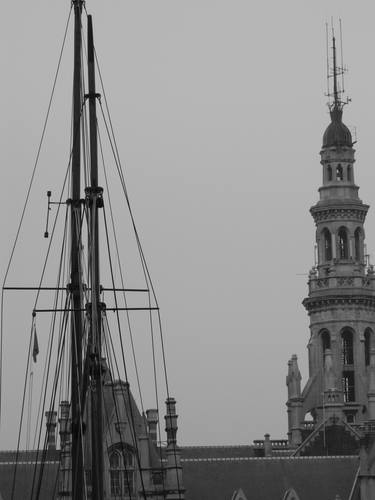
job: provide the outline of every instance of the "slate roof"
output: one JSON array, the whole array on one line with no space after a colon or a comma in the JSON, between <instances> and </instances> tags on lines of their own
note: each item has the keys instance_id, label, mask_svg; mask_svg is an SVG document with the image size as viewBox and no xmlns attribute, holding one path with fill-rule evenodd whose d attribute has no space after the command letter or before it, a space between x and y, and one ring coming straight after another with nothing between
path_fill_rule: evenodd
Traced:
<instances>
[{"instance_id":1,"label":"slate roof","mask_svg":"<svg viewBox=\"0 0 375 500\"><path fill-rule=\"evenodd\" d=\"M181 447L182 458L186 460L189 459L193 459L224 458L230 457L233 458L240 458L255 457L253 446L247 445L235 445L233 446L185 446Z\"/></svg>"},{"instance_id":2,"label":"slate roof","mask_svg":"<svg viewBox=\"0 0 375 500\"><path fill-rule=\"evenodd\" d=\"M276 457L258 458L254 456L253 446L237 446L182 447L183 480L186 491L185 500L230 500L235 490L242 489L248 500L282 500L287 489L294 488L301 500L334 500L338 493L342 500L348 499L360 464L357 456L311 457ZM21 452L17 475L15 500L23 500L30 496L34 472L35 452ZM5 500L11 498L15 452L0 452L0 493ZM44 471L41 498L48 499L53 498L56 486L58 470L57 451L52 451L49 455ZM40 470L39 464L36 471Z\"/></svg>"},{"instance_id":3,"label":"slate roof","mask_svg":"<svg viewBox=\"0 0 375 500\"><path fill-rule=\"evenodd\" d=\"M40 463L41 456L38 458L36 467L35 462L37 455L35 451L29 452L23 451L19 453L19 462L15 470L15 462L16 452L12 451L4 451L0 453L0 494L4 500L14 498L14 500L25 500L25 498L31 498L31 492L34 491L34 495L38 491L38 487L40 474L42 472L42 478L40 489L40 498L48 499L52 499L57 486L58 470L59 466L58 457L58 452L48 452L47 459L42 471ZM14 496L12 498L13 479L16 471Z\"/></svg>"},{"instance_id":4,"label":"slate roof","mask_svg":"<svg viewBox=\"0 0 375 500\"><path fill-rule=\"evenodd\" d=\"M202 458L186 458L182 461L184 485L186 489L186 500L230 500L235 490L242 489L248 500L281 500L287 489L293 487L299 496L301 500L334 500L338 493L342 499L348 499L359 465L358 457L349 456L341 457L317 457L241 458L222 458L218 459Z\"/></svg>"}]
</instances>

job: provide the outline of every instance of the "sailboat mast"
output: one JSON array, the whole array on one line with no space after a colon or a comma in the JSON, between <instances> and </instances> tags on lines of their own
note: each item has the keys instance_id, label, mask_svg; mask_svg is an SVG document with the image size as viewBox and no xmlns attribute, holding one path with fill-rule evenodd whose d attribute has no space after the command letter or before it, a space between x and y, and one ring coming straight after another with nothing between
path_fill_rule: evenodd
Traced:
<instances>
[{"instance_id":1,"label":"sailboat mast","mask_svg":"<svg viewBox=\"0 0 375 500\"><path fill-rule=\"evenodd\" d=\"M102 317L102 311L105 306L100 300L99 240L99 223L98 218L99 210L103 205L102 194L103 190L98 184L97 134L96 100L97 96L95 88L95 62L92 21L92 17L88 15L88 88L89 92L87 96L89 103L90 145L90 176L91 186L86 188L86 198L89 208L89 217L90 223L89 234L91 300L88 309L90 317L90 354L91 402L91 438L92 460L92 500L103 500L103 471L104 467L103 454L103 384L102 345L102 333L101 329Z\"/></svg>"},{"instance_id":2,"label":"sailboat mast","mask_svg":"<svg viewBox=\"0 0 375 500\"><path fill-rule=\"evenodd\" d=\"M82 297L81 292L82 288L80 264L81 256L81 155L80 139L82 98L81 84L82 78L81 45L81 23L83 0L73 0L74 10L74 63L73 86L73 134L72 157L71 190L70 210L71 214L71 282L69 287L71 295L72 312L71 325L71 406L72 430L72 500L81 500L83 496L84 475L83 458L83 438L81 390L82 374L82 333L83 329L82 314Z\"/></svg>"}]
</instances>

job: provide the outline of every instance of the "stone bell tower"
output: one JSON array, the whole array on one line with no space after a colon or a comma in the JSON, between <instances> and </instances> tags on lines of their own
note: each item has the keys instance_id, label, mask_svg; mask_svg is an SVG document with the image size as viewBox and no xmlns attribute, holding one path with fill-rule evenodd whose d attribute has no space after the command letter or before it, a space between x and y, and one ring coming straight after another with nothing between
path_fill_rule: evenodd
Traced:
<instances>
[{"instance_id":1,"label":"stone bell tower","mask_svg":"<svg viewBox=\"0 0 375 500\"><path fill-rule=\"evenodd\" d=\"M337 67L335 40L333 36L333 67L332 71L333 89L329 106L331 122L324 133L321 153L322 185L319 189L319 200L310 210L316 226L317 265L309 272L308 297L302 301L310 317L310 339L308 344L309 366L309 379L302 392L292 388L299 374L296 357L291 359L287 381L288 389L289 439L291 446L298 447L308 434L305 415L311 413L310 433L328 419L348 425L352 428L368 419L369 405L368 401L369 383L370 349L374 346L375 318L375 277L373 267L366 261L364 221L369 207L360 200L355 182L355 151L351 133L342 120L344 104L338 82L341 69Z\"/></svg>"}]
</instances>

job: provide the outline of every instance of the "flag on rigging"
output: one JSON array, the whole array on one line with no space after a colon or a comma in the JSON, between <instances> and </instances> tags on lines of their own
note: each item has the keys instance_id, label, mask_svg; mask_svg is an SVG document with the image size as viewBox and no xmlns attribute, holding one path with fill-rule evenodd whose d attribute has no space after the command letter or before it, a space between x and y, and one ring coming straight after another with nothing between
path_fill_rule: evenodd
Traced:
<instances>
[{"instance_id":1,"label":"flag on rigging","mask_svg":"<svg viewBox=\"0 0 375 500\"><path fill-rule=\"evenodd\" d=\"M34 337L33 350L32 355L34 363L36 363L37 359L37 355L39 354L39 348L37 336L35 325L34 326Z\"/></svg>"}]
</instances>

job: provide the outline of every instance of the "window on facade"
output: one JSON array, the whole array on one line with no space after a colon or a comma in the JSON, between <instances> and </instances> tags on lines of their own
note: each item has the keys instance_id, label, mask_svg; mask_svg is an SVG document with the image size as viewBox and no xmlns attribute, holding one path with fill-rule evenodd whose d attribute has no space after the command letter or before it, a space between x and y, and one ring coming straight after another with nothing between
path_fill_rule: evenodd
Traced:
<instances>
[{"instance_id":1,"label":"window on facade","mask_svg":"<svg viewBox=\"0 0 375 500\"><path fill-rule=\"evenodd\" d=\"M355 401L355 391L354 372L352 371L344 371L343 374L342 379L342 383L344 402L351 402Z\"/></svg>"},{"instance_id":2,"label":"window on facade","mask_svg":"<svg viewBox=\"0 0 375 500\"><path fill-rule=\"evenodd\" d=\"M328 181L332 181L332 167L329 165L328 164L327 171L327 177Z\"/></svg>"},{"instance_id":3,"label":"window on facade","mask_svg":"<svg viewBox=\"0 0 375 500\"><path fill-rule=\"evenodd\" d=\"M351 331L349 330L344 330L341 336L342 344L342 363L345 365L351 365L354 363L353 348L353 335Z\"/></svg>"},{"instance_id":4,"label":"window on facade","mask_svg":"<svg viewBox=\"0 0 375 500\"><path fill-rule=\"evenodd\" d=\"M336 179L339 181L343 181L343 169L340 163L336 168Z\"/></svg>"},{"instance_id":5,"label":"window on facade","mask_svg":"<svg viewBox=\"0 0 375 500\"><path fill-rule=\"evenodd\" d=\"M113 451L109 454L110 476L110 487L111 497L124 498L131 497L134 492L134 462L133 455L129 450L120 448Z\"/></svg>"},{"instance_id":6,"label":"window on facade","mask_svg":"<svg viewBox=\"0 0 375 500\"><path fill-rule=\"evenodd\" d=\"M323 355L323 360L325 351L331 347L330 336L329 332L326 330L321 333L322 349Z\"/></svg>"},{"instance_id":7,"label":"window on facade","mask_svg":"<svg viewBox=\"0 0 375 500\"><path fill-rule=\"evenodd\" d=\"M355 231L354 235L355 237L355 260L357 261L361 261L361 229L359 228L358 227Z\"/></svg>"},{"instance_id":8,"label":"window on facade","mask_svg":"<svg viewBox=\"0 0 375 500\"><path fill-rule=\"evenodd\" d=\"M342 259L348 259L348 241L347 232L345 228L340 228L338 234L338 248L339 258Z\"/></svg>"},{"instance_id":9,"label":"window on facade","mask_svg":"<svg viewBox=\"0 0 375 500\"><path fill-rule=\"evenodd\" d=\"M347 178L348 182L352 182L352 169L351 165L348 165L347 170Z\"/></svg>"},{"instance_id":10,"label":"window on facade","mask_svg":"<svg viewBox=\"0 0 375 500\"><path fill-rule=\"evenodd\" d=\"M367 367L370 363L370 350L372 346L372 332L370 329L366 329L364 336L365 364Z\"/></svg>"},{"instance_id":11,"label":"window on facade","mask_svg":"<svg viewBox=\"0 0 375 500\"><path fill-rule=\"evenodd\" d=\"M330 231L326 228L323 232L324 255L325 261L329 261L332 260L332 240Z\"/></svg>"}]
</instances>

